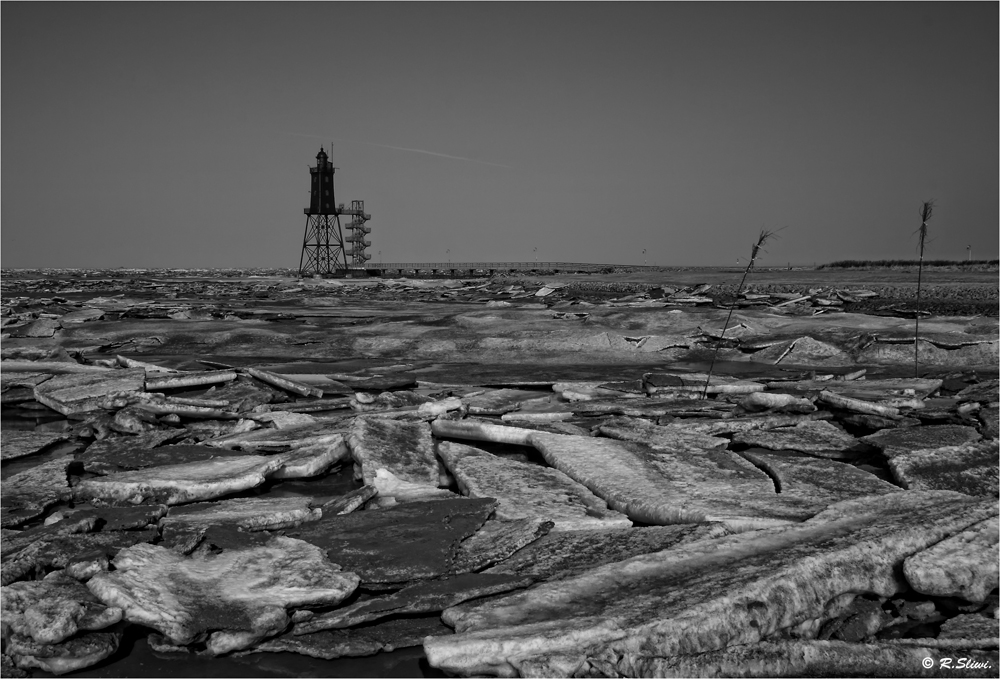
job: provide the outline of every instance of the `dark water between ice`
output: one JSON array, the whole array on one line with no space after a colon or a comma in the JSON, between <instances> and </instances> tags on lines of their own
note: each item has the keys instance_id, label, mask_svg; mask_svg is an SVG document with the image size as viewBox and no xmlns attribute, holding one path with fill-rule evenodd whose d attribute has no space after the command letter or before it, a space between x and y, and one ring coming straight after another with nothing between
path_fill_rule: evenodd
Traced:
<instances>
[{"instance_id":1,"label":"dark water between ice","mask_svg":"<svg viewBox=\"0 0 1000 679\"><path fill-rule=\"evenodd\" d=\"M166 654L154 652L146 641L144 628L132 626L126 632L118 651L110 658L97 665L61 677L148 677L152 678L241 677L445 677L445 674L428 665L420 646L365 657L324 660L293 653L256 653L241 657L200 657L189 654ZM34 670L33 677L52 677L56 675Z\"/></svg>"}]
</instances>

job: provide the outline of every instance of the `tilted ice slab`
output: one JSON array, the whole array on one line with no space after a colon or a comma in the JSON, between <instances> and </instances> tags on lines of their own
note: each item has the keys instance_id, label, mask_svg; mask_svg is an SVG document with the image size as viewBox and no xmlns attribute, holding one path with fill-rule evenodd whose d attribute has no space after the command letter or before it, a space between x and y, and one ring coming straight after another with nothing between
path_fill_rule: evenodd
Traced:
<instances>
[{"instance_id":1,"label":"tilted ice slab","mask_svg":"<svg viewBox=\"0 0 1000 679\"><path fill-rule=\"evenodd\" d=\"M247 531L274 530L296 526L305 522L317 520L322 516L322 510L310 506L311 497L268 497L238 498L214 502L191 504L170 509L168 515L161 519L159 523L161 529L181 530L193 530L215 524L230 524Z\"/></svg>"},{"instance_id":2,"label":"tilted ice slab","mask_svg":"<svg viewBox=\"0 0 1000 679\"><path fill-rule=\"evenodd\" d=\"M932 596L957 597L976 602L984 601L987 595L1000 584L998 573L998 518L995 516L970 527L966 530L906 559L903 570L906 579L916 591Z\"/></svg>"},{"instance_id":3,"label":"tilted ice slab","mask_svg":"<svg viewBox=\"0 0 1000 679\"><path fill-rule=\"evenodd\" d=\"M906 587L897 574L904 559L995 514L995 504L955 493L915 491L860 498L835 505L801 525L780 527L700 541L598 567L568 579L540 584L532 589L465 609L459 616L445 610L444 619L455 626L456 636L426 639L424 646L430 665L454 674L516 676L520 671L535 676L574 676L594 667L613 668L626 676L647 659L704 653L757 642L778 631L820 617L829 602L846 593L868 592L889 598Z\"/></svg>"},{"instance_id":4,"label":"tilted ice slab","mask_svg":"<svg viewBox=\"0 0 1000 679\"><path fill-rule=\"evenodd\" d=\"M99 401L104 397L122 392L144 392L145 371L141 369L124 369L89 373L58 375L36 386L34 390L35 400L67 416L99 409Z\"/></svg>"},{"instance_id":5,"label":"tilted ice slab","mask_svg":"<svg viewBox=\"0 0 1000 679\"><path fill-rule=\"evenodd\" d=\"M438 452L445 465L455 477L462 492L470 497L494 497L500 502L495 512L495 519L504 520L534 518L554 522L553 531L593 528L628 528L633 524L625 515L607 508L607 503L585 487L558 470L502 458L470 446L445 441L438 443Z\"/></svg>"},{"instance_id":6,"label":"tilted ice slab","mask_svg":"<svg viewBox=\"0 0 1000 679\"><path fill-rule=\"evenodd\" d=\"M74 457L67 455L45 462L25 471L12 475L4 480L0 486L3 498L3 506L0 515L0 525L6 528L20 525L41 515L47 508L61 500L67 499L72 495L67 476L68 468Z\"/></svg>"},{"instance_id":7,"label":"tilted ice slab","mask_svg":"<svg viewBox=\"0 0 1000 679\"><path fill-rule=\"evenodd\" d=\"M75 489L76 497L138 504L150 500L170 505L206 500L255 487L263 483L266 477L282 467L285 463L281 456L269 457L248 455L215 459L187 464L169 465L83 480Z\"/></svg>"},{"instance_id":8,"label":"tilted ice slab","mask_svg":"<svg viewBox=\"0 0 1000 679\"><path fill-rule=\"evenodd\" d=\"M144 544L122 550L114 559L115 572L96 574L86 585L106 605L122 608L127 621L156 628L172 643L182 646L207 637L207 650L214 655L245 648L264 638L281 632L289 624L288 607L337 605L353 592L360 578L326 559L324 550L302 541L284 537L274 537L266 545L242 550L227 550L218 555L202 554L186 557L163 547Z\"/></svg>"},{"instance_id":9,"label":"tilted ice slab","mask_svg":"<svg viewBox=\"0 0 1000 679\"><path fill-rule=\"evenodd\" d=\"M692 656L644 657L631 664L628 676L639 677L802 677L825 676L881 677L960 676L989 676L990 669L980 672L956 669L958 659L955 652L916 645L908 646L880 643L861 644L842 641L789 640L757 643ZM978 666L992 668L993 661L989 652L966 651L960 654ZM604 676L619 676L616 666L591 663L613 673ZM946 657L953 663L952 668L942 662Z\"/></svg>"},{"instance_id":10,"label":"tilted ice slab","mask_svg":"<svg viewBox=\"0 0 1000 679\"><path fill-rule=\"evenodd\" d=\"M122 611L118 608L105 606L84 585L57 570L42 580L35 581L15 582L0 589L4 625L17 634L28 637L40 644L53 644L61 642L82 630L96 630L106 628L122 619Z\"/></svg>"},{"instance_id":11,"label":"tilted ice slab","mask_svg":"<svg viewBox=\"0 0 1000 679\"><path fill-rule=\"evenodd\" d=\"M7 430L3 430L0 434L0 459L7 460L34 454L57 442L66 440L67 436L61 433Z\"/></svg>"},{"instance_id":12,"label":"tilted ice slab","mask_svg":"<svg viewBox=\"0 0 1000 679\"><path fill-rule=\"evenodd\" d=\"M894 477L907 489L926 490L951 490L977 496L997 497L1000 486L998 479L998 442L992 441L919 450L899 454L889 459L889 466Z\"/></svg>"},{"instance_id":13,"label":"tilted ice slab","mask_svg":"<svg viewBox=\"0 0 1000 679\"><path fill-rule=\"evenodd\" d=\"M360 468L365 485L374 485L377 469L386 469L399 479L412 483L420 483L434 487L439 486L439 464L434 452L430 426L422 422L404 422L373 417L358 417L351 428L346 442L356 463Z\"/></svg>"}]
</instances>

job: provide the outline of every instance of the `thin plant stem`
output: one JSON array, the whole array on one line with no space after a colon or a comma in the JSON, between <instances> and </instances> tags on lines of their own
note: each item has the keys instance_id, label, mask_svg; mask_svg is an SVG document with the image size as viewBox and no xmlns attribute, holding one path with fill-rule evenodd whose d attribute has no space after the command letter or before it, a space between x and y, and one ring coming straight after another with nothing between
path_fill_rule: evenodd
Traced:
<instances>
[{"instance_id":1,"label":"thin plant stem","mask_svg":"<svg viewBox=\"0 0 1000 679\"><path fill-rule=\"evenodd\" d=\"M701 399L707 399L708 390L719 350L721 345L721 341L725 341L725 334L728 329L732 314L748 275L752 269L759 252L764 244L770 239L776 236L773 232L768 231L762 228L757 241L753 246L750 259L745 269L735 297L730 305L720 341L716 343Z\"/></svg>"},{"instance_id":2,"label":"thin plant stem","mask_svg":"<svg viewBox=\"0 0 1000 679\"><path fill-rule=\"evenodd\" d=\"M922 269L924 257L924 252L927 234L927 224L933 212L934 200L927 201L922 204L921 213L922 224L918 230L919 240L918 281L916 297L915 327L914 348L914 373L915 377L919 377L919 333L920 305L922 276Z\"/></svg>"}]
</instances>

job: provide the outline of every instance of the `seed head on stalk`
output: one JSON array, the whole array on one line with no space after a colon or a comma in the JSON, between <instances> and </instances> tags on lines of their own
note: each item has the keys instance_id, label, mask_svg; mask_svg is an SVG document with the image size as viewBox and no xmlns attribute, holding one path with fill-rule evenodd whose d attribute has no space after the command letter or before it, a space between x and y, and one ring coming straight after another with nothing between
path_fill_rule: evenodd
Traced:
<instances>
[{"instance_id":1,"label":"seed head on stalk","mask_svg":"<svg viewBox=\"0 0 1000 679\"><path fill-rule=\"evenodd\" d=\"M934 204L934 200L923 202L921 210L921 217L922 221L921 225L917 231L919 243L918 282L916 298L915 326L914 349L914 361L915 377L919 377L919 334L920 300L922 273L922 268L924 256L924 251L928 229L927 224L933 212Z\"/></svg>"},{"instance_id":2,"label":"seed head on stalk","mask_svg":"<svg viewBox=\"0 0 1000 679\"><path fill-rule=\"evenodd\" d=\"M777 237L775 232L762 228L760 232L757 240L752 246L751 257L745 269L735 297L730 306L721 336L723 341L729 325L734 307L741 293L747 277L754 265L757 257L763 246L767 241ZM705 386L702 395L702 399L706 399L720 344L716 343Z\"/></svg>"}]
</instances>

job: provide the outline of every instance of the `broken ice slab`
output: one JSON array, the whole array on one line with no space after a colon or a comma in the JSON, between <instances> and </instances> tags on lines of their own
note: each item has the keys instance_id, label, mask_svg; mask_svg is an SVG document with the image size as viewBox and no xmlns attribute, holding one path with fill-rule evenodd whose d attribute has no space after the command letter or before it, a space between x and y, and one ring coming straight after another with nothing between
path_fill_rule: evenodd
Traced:
<instances>
[{"instance_id":1,"label":"broken ice slab","mask_svg":"<svg viewBox=\"0 0 1000 679\"><path fill-rule=\"evenodd\" d=\"M768 389L780 391L810 392L829 391L850 398L874 401L903 397L926 398L938 390L943 385L943 380L926 378L884 378L843 381L837 380L802 380L771 382L767 384Z\"/></svg>"},{"instance_id":2,"label":"broken ice slab","mask_svg":"<svg viewBox=\"0 0 1000 679\"><path fill-rule=\"evenodd\" d=\"M71 454L45 462L25 471L10 476L0 484L3 500L3 504L0 515L0 526L7 528L21 525L39 516L49 507L60 501L68 499L72 494L66 473L73 460Z\"/></svg>"},{"instance_id":3,"label":"broken ice slab","mask_svg":"<svg viewBox=\"0 0 1000 679\"><path fill-rule=\"evenodd\" d=\"M207 398L225 400L230 404L230 408L238 413L253 410L257 405L283 403L289 400L289 396L284 392L257 381L247 375L238 375L236 380L211 387L203 396Z\"/></svg>"},{"instance_id":4,"label":"broken ice slab","mask_svg":"<svg viewBox=\"0 0 1000 679\"><path fill-rule=\"evenodd\" d=\"M186 557L165 548L151 545L138 545L120 551L114 560L115 571L96 575L87 582L88 588L107 605L120 607L128 621L156 628L172 643L180 645L207 638L206 650L213 656L248 647L264 638L281 632L290 621L286 610L293 607L335 605L347 598L358 585L358 577L327 559L323 550L304 542L284 537L274 537L265 545L247 549L228 549L219 554L203 553Z\"/></svg>"},{"instance_id":5,"label":"broken ice slab","mask_svg":"<svg viewBox=\"0 0 1000 679\"><path fill-rule=\"evenodd\" d=\"M974 401L984 403L996 403L1000 398L1000 380L994 379L990 379L965 387L954 396L960 401Z\"/></svg>"},{"instance_id":6,"label":"broken ice slab","mask_svg":"<svg viewBox=\"0 0 1000 679\"><path fill-rule=\"evenodd\" d=\"M737 379L719 375L712 375L709 381L709 374L695 373L677 373L647 373L643 375L643 382L647 393L651 395L659 393L689 393L699 394L705 392L706 383L708 383L707 393L714 394L747 394L765 390L765 385L754 381Z\"/></svg>"},{"instance_id":7,"label":"broken ice slab","mask_svg":"<svg viewBox=\"0 0 1000 679\"><path fill-rule=\"evenodd\" d=\"M126 368L140 368L149 373L159 374L164 373L177 373L181 371L125 357L117 354L115 358L119 366Z\"/></svg>"},{"instance_id":8,"label":"broken ice slab","mask_svg":"<svg viewBox=\"0 0 1000 679\"><path fill-rule=\"evenodd\" d=\"M373 483L378 495L366 508L372 509L392 506L401 502L422 502L430 500L452 499L460 496L445 488L441 488L423 483L413 483L400 479L384 468L378 468Z\"/></svg>"},{"instance_id":9,"label":"broken ice slab","mask_svg":"<svg viewBox=\"0 0 1000 679\"><path fill-rule=\"evenodd\" d=\"M290 451L278 454L283 463L282 467L275 472L271 477L278 479L308 478L320 475L338 463L345 462L350 459L350 452L342 437L323 443L316 443L300 446Z\"/></svg>"},{"instance_id":10,"label":"broken ice slab","mask_svg":"<svg viewBox=\"0 0 1000 679\"><path fill-rule=\"evenodd\" d=\"M217 408L166 401L149 400L135 404L137 408L156 415L168 415L172 414L191 419L238 419L240 414Z\"/></svg>"},{"instance_id":11,"label":"broken ice slab","mask_svg":"<svg viewBox=\"0 0 1000 679\"><path fill-rule=\"evenodd\" d=\"M570 401L581 401L598 400L612 398L643 398L646 394L642 392L631 392L607 388L603 386L608 382L600 379L599 381L573 381L559 382L553 385L552 389L561 395L563 399Z\"/></svg>"},{"instance_id":12,"label":"broken ice slab","mask_svg":"<svg viewBox=\"0 0 1000 679\"><path fill-rule=\"evenodd\" d=\"M88 507L81 504L77 504L66 520L71 521L79 517L92 517L96 520L98 529L103 531L141 530L152 524L156 524L161 517L165 515L168 509L166 505L146 505L135 507Z\"/></svg>"},{"instance_id":13,"label":"broken ice slab","mask_svg":"<svg viewBox=\"0 0 1000 679\"><path fill-rule=\"evenodd\" d=\"M6 329L10 331L12 337L23 338L51 338L61 327L60 323L57 319L42 318L17 326L9 326Z\"/></svg>"},{"instance_id":14,"label":"broken ice slab","mask_svg":"<svg viewBox=\"0 0 1000 679\"><path fill-rule=\"evenodd\" d=\"M134 437L120 438L109 438L92 444L82 453L77 456L86 471L101 475L105 475L150 468L207 461L227 457L241 457L243 453L201 445L183 444L162 445L166 442L184 435L184 431L170 430L148 432Z\"/></svg>"},{"instance_id":15,"label":"broken ice slab","mask_svg":"<svg viewBox=\"0 0 1000 679\"><path fill-rule=\"evenodd\" d=\"M460 543L479 529L498 504L492 499L467 499L463 498L399 504L391 507L332 516L325 513L321 519L286 531L287 535L309 542L329 551L344 568L358 574L363 583L395 583L436 578L452 572L452 563Z\"/></svg>"},{"instance_id":16,"label":"broken ice slab","mask_svg":"<svg viewBox=\"0 0 1000 679\"><path fill-rule=\"evenodd\" d=\"M297 526L305 522L318 520L322 515L322 510L311 506L311 499L307 497L282 497L278 498L256 497L252 498L238 498L205 503L198 503L171 508L168 514L160 520L159 524L163 537L163 545L170 547L188 540L192 534L204 533L205 529L212 525L232 526L245 531L275 530Z\"/></svg>"},{"instance_id":17,"label":"broken ice slab","mask_svg":"<svg viewBox=\"0 0 1000 679\"><path fill-rule=\"evenodd\" d=\"M940 597L955 597L974 602L982 602L1000 583L997 566L999 556L998 549L1000 538L999 519L995 516L969 527L964 531L906 559L903 568L904 575L911 586L920 593Z\"/></svg>"},{"instance_id":18,"label":"broken ice slab","mask_svg":"<svg viewBox=\"0 0 1000 679\"><path fill-rule=\"evenodd\" d=\"M816 512L795 498L785 498L776 493L772 480L763 472L734 452L715 448L694 451L654 448L644 444L600 438L539 433L530 435L531 442L549 464L588 488L614 509L639 522L658 525L712 521L718 521L737 529L748 529L804 520Z\"/></svg>"},{"instance_id":19,"label":"broken ice slab","mask_svg":"<svg viewBox=\"0 0 1000 679\"><path fill-rule=\"evenodd\" d=\"M533 579L503 574L467 573L429 581L423 581L392 594L369 599L346 606L327 613L319 614L306 621L295 624L292 631L296 635L307 634L326 629L346 628L364 624L389 616L436 612L468 600L524 588L532 584Z\"/></svg>"},{"instance_id":20,"label":"broken ice slab","mask_svg":"<svg viewBox=\"0 0 1000 679\"><path fill-rule=\"evenodd\" d=\"M283 429L296 428L317 423L317 419L312 416L302 413L281 411L271 412L269 411L250 415L249 418L259 423L269 425L276 429Z\"/></svg>"},{"instance_id":21,"label":"broken ice slab","mask_svg":"<svg viewBox=\"0 0 1000 679\"><path fill-rule=\"evenodd\" d=\"M417 386L417 376L411 373L392 373L384 375L363 376L340 374L331 374L326 377L345 384L355 391L376 391L380 392L409 389Z\"/></svg>"},{"instance_id":22,"label":"broken ice slab","mask_svg":"<svg viewBox=\"0 0 1000 679\"><path fill-rule=\"evenodd\" d=\"M883 454L889 458L916 450L935 448L946 446L958 446L979 441L982 437L974 427L958 425L925 425L917 427L884 430L861 438L860 440L881 449Z\"/></svg>"},{"instance_id":23,"label":"broken ice slab","mask_svg":"<svg viewBox=\"0 0 1000 679\"><path fill-rule=\"evenodd\" d=\"M849 354L835 345L813 339L807 336L803 336L789 341L765 348L750 355L748 360L775 365L782 363L786 365L823 366L828 368L832 366L852 366L854 362Z\"/></svg>"},{"instance_id":24,"label":"broken ice slab","mask_svg":"<svg viewBox=\"0 0 1000 679\"><path fill-rule=\"evenodd\" d=\"M205 440L203 444L215 447L241 450L249 452L263 451L268 452L281 452L296 448L317 444L333 444L348 431L354 419L352 415L342 417L326 418L315 423L286 429L261 429L222 436Z\"/></svg>"},{"instance_id":25,"label":"broken ice slab","mask_svg":"<svg viewBox=\"0 0 1000 679\"><path fill-rule=\"evenodd\" d=\"M659 417L672 414L680 407L700 408L699 404L704 403L706 408L715 409L720 408L728 410L735 408L734 404L721 404L715 401L698 401L693 398L686 397L682 400L670 398L658 398L653 397L645 399L625 398L577 401L568 404L568 408L572 410L574 414L583 416L616 415L635 417Z\"/></svg>"},{"instance_id":26,"label":"broken ice slab","mask_svg":"<svg viewBox=\"0 0 1000 679\"><path fill-rule=\"evenodd\" d=\"M351 399L347 397L316 399L308 401L299 401L287 403L271 404L269 409L273 412L319 413L336 410L349 409L351 406Z\"/></svg>"},{"instance_id":27,"label":"broken ice slab","mask_svg":"<svg viewBox=\"0 0 1000 679\"><path fill-rule=\"evenodd\" d=\"M479 530L462 542L459 547L452 565L451 572L458 573L479 571L489 566L505 560L523 548L547 534L553 528L554 522L531 518L508 521L489 520Z\"/></svg>"},{"instance_id":28,"label":"broken ice slab","mask_svg":"<svg viewBox=\"0 0 1000 679\"><path fill-rule=\"evenodd\" d=\"M140 369L121 369L90 373L57 375L34 388L35 399L41 403L66 416L78 414L99 409L98 403L103 397L124 392L140 392L144 390L145 371Z\"/></svg>"},{"instance_id":29,"label":"broken ice slab","mask_svg":"<svg viewBox=\"0 0 1000 679\"><path fill-rule=\"evenodd\" d=\"M742 417L730 417L698 419L691 417L673 419L664 425L665 428L691 432L699 432L706 435L717 436L722 436L760 430L762 431L783 428L789 428L812 422L823 421L831 418L830 414L823 411L807 415L781 414L748 416Z\"/></svg>"},{"instance_id":30,"label":"broken ice slab","mask_svg":"<svg viewBox=\"0 0 1000 679\"><path fill-rule=\"evenodd\" d=\"M79 499L112 503L135 504L153 502L172 505L211 499L258 486L271 474L282 467L284 461L278 456L269 457L244 455L240 456L219 457L197 462L159 466L82 480L74 489L75 496Z\"/></svg>"},{"instance_id":31,"label":"broken ice slab","mask_svg":"<svg viewBox=\"0 0 1000 679\"><path fill-rule=\"evenodd\" d=\"M25 387L33 390L34 387L52 377L51 373L41 372L14 372L7 370L6 361L0 363L4 369L0 374L0 390L6 391L12 388Z\"/></svg>"},{"instance_id":32,"label":"broken ice slab","mask_svg":"<svg viewBox=\"0 0 1000 679\"><path fill-rule=\"evenodd\" d=\"M265 383L302 396L322 397L324 393L322 389L289 379L275 373L255 368L245 368L246 372L253 377Z\"/></svg>"},{"instance_id":33,"label":"broken ice slab","mask_svg":"<svg viewBox=\"0 0 1000 679\"><path fill-rule=\"evenodd\" d=\"M979 614L962 614L946 620L942 625L936 641L940 643L956 642L963 643L965 648L972 648L979 649L992 648L996 649L1000 644L1000 631L995 617L989 617ZM959 648L957 644L952 648Z\"/></svg>"},{"instance_id":34,"label":"broken ice slab","mask_svg":"<svg viewBox=\"0 0 1000 679\"><path fill-rule=\"evenodd\" d=\"M860 442L842 429L826 421L804 421L789 427L763 430L759 429L736 433L732 440L736 443L773 450L793 450L821 457L836 459L852 459L869 448L867 444Z\"/></svg>"},{"instance_id":35,"label":"broken ice slab","mask_svg":"<svg viewBox=\"0 0 1000 679\"><path fill-rule=\"evenodd\" d=\"M885 417L899 417L901 414L899 408L881 404L861 399L851 398L829 391L821 391L818 397L818 401L830 406L841 409L858 413L875 415Z\"/></svg>"},{"instance_id":36,"label":"broken ice slab","mask_svg":"<svg viewBox=\"0 0 1000 679\"><path fill-rule=\"evenodd\" d=\"M13 387L0 392L0 404L5 406L29 403L34 401L34 393L33 388L27 387Z\"/></svg>"},{"instance_id":37,"label":"broken ice slab","mask_svg":"<svg viewBox=\"0 0 1000 679\"><path fill-rule=\"evenodd\" d=\"M570 410L562 411L550 410L548 411L517 411L506 413L500 417L503 422L528 423L553 423L571 419L575 416Z\"/></svg>"},{"instance_id":38,"label":"broken ice slab","mask_svg":"<svg viewBox=\"0 0 1000 679\"><path fill-rule=\"evenodd\" d=\"M36 360L3 359L0 363L0 368L5 372L12 373L16 372L29 373L41 372L56 375L62 374L101 373L109 373L115 370L104 366L79 364L75 362Z\"/></svg>"},{"instance_id":39,"label":"broken ice slab","mask_svg":"<svg viewBox=\"0 0 1000 679\"><path fill-rule=\"evenodd\" d=\"M492 497L500 501L494 516L499 520L536 519L553 522L553 531L559 531L592 528L628 528L633 524L624 514L608 509L607 503L585 487L558 470L502 458L466 445L443 441L438 444L438 454L455 477L462 492L470 497Z\"/></svg>"},{"instance_id":40,"label":"broken ice slab","mask_svg":"<svg viewBox=\"0 0 1000 679\"><path fill-rule=\"evenodd\" d=\"M39 644L57 644L80 631L92 631L102 629L118 622L122 617L121 609L107 606L98 600L84 585L57 570L41 580L12 583L0 589L4 625L14 633L31 639Z\"/></svg>"},{"instance_id":41,"label":"broken ice slab","mask_svg":"<svg viewBox=\"0 0 1000 679\"><path fill-rule=\"evenodd\" d=\"M7 460L23 457L37 453L56 443L67 439L67 435L60 433L8 430L1 430L0 435L0 459Z\"/></svg>"},{"instance_id":42,"label":"broken ice slab","mask_svg":"<svg viewBox=\"0 0 1000 679\"><path fill-rule=\"evenodd\" d=\"M434 453L430 426L422 422L403 422L372 417L357 417L347 437L347 444L355 461L360 468L361 475L366 485L374 485L377 469L385 469L403 481L422 484L435 488L439 485L440 474L439 463Z\"/></svg>"},{"instance_id":43,"label":"broken ice slab","mask_svg":"<svg viewBox=\"0 0 1000 679\"><path fill-rule=\"evenodd\" d=\"M147 530L107 531L92 533L61 535L41 538L18 550L4 556L0 584L5 586L38 570L50 568L62 568L74 578L86 579L96 572L107 568L108 558L123 548L142 542L150 542L160 537L156 528Z\"/></svg>"},{"instance_id":44,"label":"broken ice slab","mask_svg":"<svg viewBox=\"0 0 1000 679\"><path fill-rule=\"evenodd\" d=\"M479 420L468 419L459 421L438 419L431 422L431 429L435 437L442 438L453 438L530 446L529 437L536 431L532 429L501 425Z\"/></svg>"},{"instance_id":45,"label":"broken ice slab","mask_svg":"<svg viewBox=\"0 0 1000 679\"><path fill-rule=\"evenodd\" d=\"M373 655L382 651L389 652L399 649L420 645L426 637L452 635L452 630L443 623L438 615L429 616L396 618L357 628L325 630L309 634L297 635L289 632L264 640L245 652L290 652L328 660L340 658Z\"/></svg>"},{"instance_id":46,"label":"broken ice slab","mask_svg":"<svg viewBox=\"0 0 1000 679\"><path fill-rule=\"evenodd\" d=\"M896 571L906 557L995 514L994 504L947 492L891 493L838 505L801 525L780 527L700 541L594 568L570 578L538 585L527 591L445 611L443 618L455 626L456 636L427 639L423 645L430 665L453 674L510 676L521 671L537 676L573 676L580 668L597 665L632 677L635 664L653 651L656 657L690 656L758 642L780 630L820 617L831 600L846 593L869 592L888 597L903 589Z\"/></svg>"},{"instance_id":47,"label":"broken ice slab","mask_svg":"<svg viewBox=\"0 0 1000 679\"><path fill-rule=\"evenodd\" d=\"M809 414L816 411L816 407L811 400L797 397L788 394L764 392L755 392L739 400L739 405L746 410L751 412L756 411L769 410Z\"/></svg>"},{"instance_id":48,"label":"broken ice slab","mask_svg":"<svg viewBox=\"0 0 1000 679\"><path fill-rule=\"evenodd\" d=\"M70 312L63 315L59 318L60 323L64 325L69 324L83 323L104 318L105 314L102 310L88 307L84 307Z\"/></svg>"},{"instance_id":49,"label":"broken ice slab","mask_svg":"<svg viewBox=\"0 0 1000 679\"><path fill-rule=\"evenodd\" d=\"M547 398L547 394L536 391L512 389L497 389L463 398L468 407L469 415L499 415L519 409L523 403L541 398Z\"/></svg>"},{"instance_id":50,"label":"broken ice slab","mask_svg":"<svg viewBox=\"0 0 1000 679\"><path fill-rule=\"evenodd\" d=\"M661 426L640 418L614 417L605 421L596 428L602 436L620 440L640 442L667 450L684 450L695 452L713 448L725 448L729 443L728 439L707 435L699 432L686 430L681 426Z\"/></svg>"},{"instance_id":51,"label":"broken ice slab","mask_svg":"<svg viewBox=\"0 0 1000 679\"><path fill-rule=\"evenodd\" d=\"M358 509L369 500L377 495L377 489L373 486L362 486L362 487L351 491L339 497L330 500L322 504L320 508L325 514L330 516L348 514Z\"/></svg>"},{"instance_id":52,"label":"broken ice slab","mask_svg":"<svg viewBox=\"0 0 1000 679\"><path fill-rule=\"evenodd\" d=\"M0 553L5 557L17 553L36 542L50 538L92 531L98 527L98 519L93 513L83 511L75 513L72 517L61 517L58 511L48 517L43 525L20 530L4 529L0 541Z\"/></svg>"},{"instance_id":53,"label":"broken ice slab","mask_svg":"<svg viewBox=\"0 0 1000 679\"><path fill-rule=\"evenodd\" d=\"M5 655L9 655L20 669L36 668L57 675L64 674L92 666L109 657L117 651L122 633L117 631L85 633L56 644L41 644L20 635L12 635L5 649Z\"/></svg>"},{"instance_id":54,"label":"broken ice slab","mask_svg":"<svg viewBox=\"0 0 1000 679\"><path fill-rule=\"evenodd\" d=\"M701 654L661 657L654 654L637 655L626 663L610 664L594 658L590 665L605 672L625 672L624 676L649 677L693 677L704 676L737 677L884 676L933 677L960 676L966 677L987 676L993 670L950 668L949 663L956 660L954 651L919 645L922 640L913 639L914 644L906 646L886 643L854 643L843 641L817 640L777 640L737 646ZM971 651L964 654L968 667L995 667L995 654L984 651Z\"/></svg>"},{"instance_id":55,"label":"broken ice slab","mask_svg":"<svg viewBox=\"0 0 1000 679\"><path fill-rule=\"evenodd\" d=\"M383 392L373 396L367 392L359 392L352 401L351 407L359 412L369 412L374 413L385 410L404 409L411 409L431 402L430 397L412 391L402 390L404 391Z\"/></svg>"},{"instance_id":56,"label":"broken ice slab","mask_svg":"<svg viewBox=\"0 0 1000 679\"><path fill-rule=\"evenodd\" d=\"M237 378L237 373L233 370L219 370L215 371L205 371L186 373L173 373L162 376L151 377L147 376L145 384L147 391L158 391L186 387L211 385L230 382Z\"/></svg>"},{"instance_id":57,"label":"broken ice slab","mask_svg":"<svg viewBox=\"0 0 1000 679\"><path fill-rule=\"evenodd\" d=\"M905 488L913 490L952 490L974 496L998 497L998 443L994 441L917 450L898 454L888 461L894 478Z\"/></svg>"}]
</instances>

